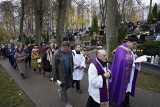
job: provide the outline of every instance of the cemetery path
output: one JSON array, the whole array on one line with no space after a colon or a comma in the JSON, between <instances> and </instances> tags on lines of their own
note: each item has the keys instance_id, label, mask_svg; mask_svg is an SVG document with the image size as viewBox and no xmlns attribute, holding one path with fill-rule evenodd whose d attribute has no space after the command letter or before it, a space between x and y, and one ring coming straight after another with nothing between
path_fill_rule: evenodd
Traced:
<instances>
[{"instance_id":1,"label":"cemetery path","mask_svg":"<svg viewBox=\"0 0 160 107\"><path fill-rule=\"evenodd\" d=\"M55 84L49 81L50 79L47 77L43 77L43 75L38 73L33 72L33 68L27 68L27 70L26 79L22 79L20 75L17 70L16 70L10 66L8 59L4 60L0 60L0 63L8 73L17 83L24 91L29 97L37 106L38 107L64 107L64 103L63 102L58 96L57 89L60 87ZM131 106L136 107L160 107L160 93L157 93L146 90L139 88L137 88L136 91L135 97L130 97L131 99ZM83 79L81 82L81 88L83 91L83 93L81 94L77 93L75 89L73 88L72 88L68 90L68 94L70 102L73 106L74 107L85 107L88 97L88 82L87 73L86 71ZM94 51L90 53L93 59L95 54Z\"/></svg>"}]
</instances>

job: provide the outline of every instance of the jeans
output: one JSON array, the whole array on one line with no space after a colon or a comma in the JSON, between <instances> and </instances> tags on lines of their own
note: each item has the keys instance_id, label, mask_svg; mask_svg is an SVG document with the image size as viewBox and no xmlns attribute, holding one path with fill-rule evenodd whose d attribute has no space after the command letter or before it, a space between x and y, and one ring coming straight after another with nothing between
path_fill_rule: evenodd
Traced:
<instances>
[{"instance_id":1,"label":"jeans","mask_svg":"<svg viewBox=\"0 0 160 107\"><path fill-rule=\"evenodd\" d=\"M66 105L68 102L69 104L67 92L68 88L70 88L70 87L72 83L71 77L66 77L66 83L63 83L63 85L61 85L61 95Z\"/></svg>"}]
</instances>

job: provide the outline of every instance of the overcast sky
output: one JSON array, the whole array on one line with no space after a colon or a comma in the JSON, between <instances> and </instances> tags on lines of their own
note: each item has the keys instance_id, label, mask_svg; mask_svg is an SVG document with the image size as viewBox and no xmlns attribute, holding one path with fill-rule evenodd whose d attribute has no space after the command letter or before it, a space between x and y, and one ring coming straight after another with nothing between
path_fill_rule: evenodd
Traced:
<instances>
[{"instance_id":1,"label":"overcast sky","mask_svg":"<svg viewBox=\"0 0 160 107\"><path fill-rule=\"evenodd\" d=\"M146 4L144 5L149 5L150 4L150 0L142 0L142 3ZM154 5L155 3L160 4L160 0L152 0L152 4Z\"/></svg>"}]
</instances>

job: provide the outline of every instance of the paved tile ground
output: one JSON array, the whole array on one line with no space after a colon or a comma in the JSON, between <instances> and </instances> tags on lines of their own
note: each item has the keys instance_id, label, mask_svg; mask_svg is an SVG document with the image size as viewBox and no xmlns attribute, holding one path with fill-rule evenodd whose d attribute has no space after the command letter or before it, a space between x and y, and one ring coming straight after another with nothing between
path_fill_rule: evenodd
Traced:
<instances>
[{"instance_id":1,"label":"paved tile ground","mask_svg":"<svg viewBox=\"0 0 160 107\"><path fill-rule=\"evenodd\" d=\"M16 70L10 66L8 59L4 60L0 60L0 64L4 67L9 74L18 84L30 98L37 106L38 107L64 107L64 105L63 101L59 99L57 91L59 87L55 84L51 82L50 82L48 77L43 77L43 75L38 73L35 73L32 68L27 68L27 70L26 79L23 80L17 70ZM136 94L134 98L131 97L131 105L134 107L160 107L160 93L157 93L146 90L139 88L137 89L136 90ZM69 89L68 93L70 101L70 102L73 106L74 107L85 107L88 97L88 85L87 74L86 72L83 79L81 82L81 89L82 89L84 93L82 94L77 93L75 89L73 88Z\"/></svg>"}]
</instances>

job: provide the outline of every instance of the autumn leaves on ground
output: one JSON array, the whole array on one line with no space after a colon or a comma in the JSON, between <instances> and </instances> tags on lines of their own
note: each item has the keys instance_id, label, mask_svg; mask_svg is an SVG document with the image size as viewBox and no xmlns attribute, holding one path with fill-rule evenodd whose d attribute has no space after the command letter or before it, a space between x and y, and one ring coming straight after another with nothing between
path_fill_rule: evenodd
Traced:
<instances>
[{"instance_id":1,"label":"autumn leaves on ground","mask_svg":"<svg viewBox=\"0 0 160 107\"><path fill-rule=\"evenodd\" d=\"M34 103L33 103L23 91L17 84L7 73L2 67L0 64L0 100L1 98L0 103L0 107L35 107Z\"/></svg>"}]
</instances>

